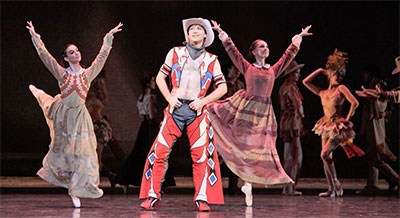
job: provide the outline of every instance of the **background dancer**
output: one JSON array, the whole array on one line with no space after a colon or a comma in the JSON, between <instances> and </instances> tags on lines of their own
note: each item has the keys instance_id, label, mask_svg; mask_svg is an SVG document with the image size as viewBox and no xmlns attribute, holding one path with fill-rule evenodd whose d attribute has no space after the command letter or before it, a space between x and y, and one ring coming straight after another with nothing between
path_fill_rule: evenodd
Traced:
<instances>
[{"instance_id":1,"label":"background dancer","mask_svg":"<svg viewBox=\"0 0 400 218\"><path fill-rule=\"evenodd\" d=\"M87 95L86 106L93 121L94 131L96 136L97 146L97 152L99 164L100 177L102 173L103 174L108 177L112 190L113 190L117 181L117 174L113 172L104 164L102 160L104 148L108 146L111 150L116 158L121 161L124 160L124 153L121 147L113 137L112 131L112 127L108 116L103 115L103 111L107 104L109 100L108 92L106 86L106 81L105 70L103 69L92 83Z\"/></svg>"},{"instance_id":2,"label":"background dancer","mask_svg":"<svg viewBox=\"0 0 400 218\"><path fill-rule=\"evenodd\" d=\"M338 146L342 146L348 157L359 156L365 155L363 151L352 143L355 133L352 128L354 126L350 120L359 104L356 98L351 93L346 86L341 83L345 75L346 70L345 67L348 62L347 53L338 51L335 49L334 53L328 56L328 60L326 64L326 69L320 68L312 73L303 80L303 84L316 95L320 96L322 105L323 107L324 115L315 125L313 130L316 134L321 135L321 141L322 149L320 155L323 162L325 175L328 183L329 188L327 192L320 193L319 197L339 197L343 195L343 189L337 177L333 159L333 152ZM323 89L317 86L312 83L313 79L321 73L322 73L328 77L329 83L328 89ZM346 117L344 117L342 107L346 99L352 104Z\"/></svg>"},{"instance_id":3,"label":"background dancer","mask_svg":"<svg viewBox=\"0 0 400 218\"><path fill-rule=\"evenodd\" d=\"M247 206L252 206L252 183L259 183L267 185L276 184L290 184L294 182L285 172L281 165L276 148L277 125L270 98L275 80L287 67L294 58L298 51L303 36L311 35L308 31L312 26L306 27L301 33L293 37L292 43L277 63L271 66L264 61L269 55L269 50L266 42L259 39L254 41L250 47L249 52L255 58L256 62L252 64L245 60L232 41L216 21L212 21L213 25L213 29L219 33L219 37L233 63L244 76L246 83L246 90L241 90L237 92L230 98L212 103L208 105L212 125L215 131L215 137L218 150L228 167L245 182L241 189L246 195L245 201Z\"/></svg>"},{"instance_id":4,"label":"background dancer","mask_svg":"<svg viewBox=\"0 0 400 218\"><path fill-rule=\"evenodd\" d=\"M376 86L375 89L371 89L363 87L362 88L362 93L363 97L367 97L376 98L382 101L382 100L386 100L390 102L399 103L400 103L400 87L398 87L390 91L384 91L380 86ZM400 56L396 58L395 57L396 68L392 71L392 75L396 74L400 72Z\"/></svg>"},{"instance_id":5,"label":"background dancer","mask_svg":"<svg viewBox=\"0 0 400 218\"><path fill-rule=\"evenodd\" d=\"M283 195L302 195L302 193L296 190L295 186L298 180L302 164L303 154L301 145L300 136L304 135L304 130L302 122L302 118L304 118L304 112L302 104L303 98L297 85L296 84L300 77L300 72L304 64L299 64L295 61L292 61L281 77L285 80L279 88L279 100L281 112L280 124L279 126L280 130L279 135L282 139L284 143L284 150L283 167L285 171L293 180L295 184L283 187Z\"/></svg>"},{"instance_id":6,"label":"background dancer","mask_svg":"<svg viewBox=\"0 0 400 218\"><path fill-rule=\"evenodd\" d=\"M159 130L159 126L156 118L157 104L155 92L156 87L155 78L154 76L150 78L145 78L141 81L143 90L137 101L137 106L139 113L143 120L137 135L137 139L133 148L130 154L122 167L120 175L118 177L118 181L123 187L124 193L127 193L129 185L140 186L141 183L143 170L147 155L149 152L153 141L156 137ZM165 180L162 187L171 186L175 186L175 181L170 169L168 169L166 175Z\"/></svg>"},{"instance_id":7,"label":"background dancer","mask_svg":"<svg viewBox=\"0 0 400 218\"><path fill-rule=\"evenodd\" d=\"M102 196L103 192L98 186L100 182L99 173L99 165L96 150L97 145L91 117L85 105L87 93L91 83L103 67L111 49L114 34L122 30L122 23L120 23L114 28L107 33L103 40L103 44L99 53L89 68L85 69L81 67L80 63L81 59L81 54L76 45L72 44L68 44L63 52L64 67L60 66L53 57L46 49L40 35L36 33L32 21L27 21L27 28L31 34L33 43L43 63L58 81L60 88L61 94L53 98L31 84L29 87L32 93L37 99L44 113L45 117L50 129L51 140L50 149L43 161L43 167L36 173L43 179L55 185L67 188L73 202L74 207L80 207L80 202L79 198L98 198Z\"/></svg>"}]
</instances>

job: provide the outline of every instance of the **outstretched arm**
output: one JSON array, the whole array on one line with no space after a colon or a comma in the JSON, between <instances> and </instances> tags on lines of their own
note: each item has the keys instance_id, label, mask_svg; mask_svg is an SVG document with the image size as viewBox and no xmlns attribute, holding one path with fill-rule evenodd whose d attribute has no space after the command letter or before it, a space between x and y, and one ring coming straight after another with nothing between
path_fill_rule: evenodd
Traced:
<instances>
[{"instance_id":1,"label":"outstretched arm","mask_svg":"<svg viewBox=\"0 0 400 218\"><path fill-rule=\"evenodd\" d=\"M319 74L322 72L322 73L326 73L325 69L321 68L319 68L312 73L303 80L303 84L312 92L317 95L319 95L319 94L322 89L322 88L319 87L313 84L312 85L312 80Z\"/></svg>"},{"instance_id":2,"label":"outstretched arm","mask_svg":"<svg viewBox=\"0 0 400 218\"><path fill-rule=\"evenodd\" d=\"M400 103L400 90L384 91L378 86L377 84L376 89L366 89L364 88L366 87L362 86L363 91L358 93L362 94L361 95L361 97L366 97L374 99L378 99L382 101L388 101L396 103Z\"/></svg>"},{"instance_id":3,"label":"outstretched arm","mask_svg":"<svg viewBox=\"0 0 400 218\"><path fill-rule=\"evenodd\" d=\"M87 77L89 81L91 83L100 72L104 65L106 60L107 60L109 54L112 47L112 43L113 39L115 33L122 31L121 27L124 25L120 22L119 24L108 32L103 39L103 44L98 55L87 70Z\"/></svg>"},{"instance_id":4,"label":"outstretched arm","mask_svg":"<svg viewBox=\"0 0 400 218\"><path fill-rule=\"evenodd\" d=\"M348 89L346 86L342 85L341 84L338 88L339 91L344 95L346 99L350 102L351 106L349 110L348 115L347 114L346 120L348 120L353 116L355 111L359 104L359 102L357 100Z\"/></svg>"},{"instance_id":5,"label":"outstretched arm","mask_svg":"<svg viewBox=\"0 0 400 218\"><path fill-rule=\"evenodd\" d=\"M47 50L42 40L41 41L41 36L37 33L35 31L32 21L27 21L27 25L26 27L31 35L34 46L41 60L46 67L53 75L58 81L62 81L63 75L65 71L65 69L59 65L55 59Z\"/></svg>"},{"instance_id":6,"label":"outstretched arm","mask_svg":"<svg viewBox=\"0 0 400 218\"><path fill-rule=\"evenodd\" d=\"M246 72L250 64L243 56L238 50L229 36L221 29L220 24L213 20L211 20L213 27L211 27L219 33L219 37L225 49L233 63L239 71L240 72L244 75Z\"/></svg>"},{"instance_id":7,"label":"outstretched arm","mask_svg":"<svg viewBox=\"0 0 400 218\"><path fill-rule=\"evenodd\" d=\"M271 67L273 70L276 78L278 78L289 65L293 60L297 54L300 48L300 45L302 41L303 36L308 36L313 34L308 32L311 27L311 25L310 25L305 28L302 28L302 32L296 35L292 38L292 42L286 50L285 52L279 60Z\"/></svg>"}]
</instances>

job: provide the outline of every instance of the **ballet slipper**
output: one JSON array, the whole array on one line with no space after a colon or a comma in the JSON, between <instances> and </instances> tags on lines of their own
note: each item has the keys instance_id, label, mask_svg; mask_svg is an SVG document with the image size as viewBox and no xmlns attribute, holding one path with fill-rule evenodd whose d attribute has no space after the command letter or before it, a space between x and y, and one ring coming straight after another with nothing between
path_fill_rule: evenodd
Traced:
<instances>
[{"instance_id":1,"label":"ballet slipper","mask_svg":"<svg viewBox=\"0 0 400 218\"><path fill-rule=\"evenodd\" d=\"M73 202L73 206L76 208L80 208L81 206L80 199L77 197L71 196L72 202Z\"/></svg>"},{"instance_id":2,"label":"ballet slipper","mask_svg":"<svg viewBox=\"0 0 400 218\"><path fill-rule=\"evenodd\" d=\"M252 189L251 184L247 183L241 187L241 191L245 194L245 200L246 206L247 206L251 207L253 202Z\"/></svg>"}]
</instances>

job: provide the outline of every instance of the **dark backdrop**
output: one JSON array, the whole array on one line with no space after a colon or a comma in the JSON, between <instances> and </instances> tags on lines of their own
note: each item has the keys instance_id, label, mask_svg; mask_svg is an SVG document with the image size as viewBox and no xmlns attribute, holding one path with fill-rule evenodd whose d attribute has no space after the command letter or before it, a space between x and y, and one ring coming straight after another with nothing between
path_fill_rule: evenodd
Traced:
<instances>
[{"instance_id":1,"label":"dark backdrop","mask_svg":"<svg viewBox=\"0 0 400 218\"><path fill-rule=\"evenodd\" d=\"M32 44L25 21L32 20L37 32L41 35L49 51L59 60L62 50L67 43L75 43L81 51L84 65L89 66L100 48L103 36L120 21L124 22L123 31L115 35L113 48L105 67L110 98L110 103L106 109L113 122L113 132L127 153L132 149L141 120L135 105L141 90L139 82L144 72L157 73L167 53L172 46L180 45L184 38L182 30L182 19L193 17L200 17L217 20L221 26L232 38L241 52L247 54L247 49L252 41L258 38L264 39L270 46L270 56L267 61L272 64L276 62L290 43L292 36L300 32L303 27L312 24L313 36L304 38L300 51L296 58L299 63L305 63L302 73L302 79L317 68L324 66L327 57L335 48L349 52L350 61L344 83L353 93L361 86L361 69L367 64L376 63L389 80L389 88L399 85L399 77L389 75L395 66L393 59L399 55L399 1L367 2L328 2L310 1L306 2L250 1L210 1L200 2L179 1L171 2L164 1L80 2L57 2L51 1L31 2L3 2L1 4L1 175L34 175L41 165L41 161L48 149L49 133L42 113L27 86L32 83L53 96L59 92L57 82L41 62ZM322 164L319 157L320 149L320 138L312 133L302 138L304 158L301 177L323 177ZM350 177L361 178L366 176L366 162L361 158L347 159L340 147L334 154L339 177ZM322 109L319 98L299 84L304 97L305 114L304 125L309 131L322 115ZM393 151L399 153L399 108L395 105L394 112L388 125L388 132ZM177 175L190 175L190 157L178 154L172 162ZM229 59L217 37L207 50L218 55L222 66ZM272 96L276 115L279 121L277 89L282 81L278 80ZM322 86L327 86L325 78L319 76L315 81ZM353 119L358 131L360 108ZM158 99L160 111L166 104L160 94ZM187 147L179 145L178 152L187 153ZM277 148L282 154L282 142L278 139ZM176 162L186 162L188 166L177 166ZM398 171L398 162L390 164Z\"/></svg>"}]
</instances>

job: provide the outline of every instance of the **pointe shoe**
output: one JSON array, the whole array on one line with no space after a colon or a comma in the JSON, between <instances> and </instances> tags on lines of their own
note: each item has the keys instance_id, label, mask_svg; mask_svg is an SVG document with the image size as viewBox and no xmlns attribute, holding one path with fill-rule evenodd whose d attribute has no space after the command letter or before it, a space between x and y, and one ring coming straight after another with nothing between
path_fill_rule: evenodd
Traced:
<instances>
[{"instance_id":1,"label":"pointe shoe","mask_svg":"<svg viewBox=\"0 0 400 218\"><path fill-rule=\"evenodd\" d=\"M329 190L326 192L319 193L319 197L335 197L336 196L334 191L330 190Z\"/></svg>"},{"instance_id":2,"label":"pointe shoe","mask_svg":"<svg viewBox=\"0 0 400 218\"><path fill-rule=\"evenodd\" d=\"M208 206L207 202L198 200L195 202L196 208L196 210L202 212L209 212L210 210L209 206Z\"/></svg>"},{"instance_id":3,"label":"pointe shoe","mask_svg":"<svg viewBox=\"0 0 400 218\"><path fill-rule=\"evenodd\" d=\"M154 210L159 204L159 199L150 197L149 198L145 200L145 201L140 204L140 207L146 210Z\"/></svg>"},{"instance_id":4,"label":"pointe shoe","mask_svg":"<svg viewBox=\"0 0 400 218\"><path fill-rule=\"evenodd\" d=\"M343 196L343 192L344 192L342 187L340 184L335 191L336 198L337 197L342 197Z\"/></svg>"},{"instance_id":5,"label":"pointe shoe","mask_svg":"<svg viewBox=\"0 0 400 218\"><path fill-rule=\"evenodd\" d=\"M81 206L80 199L77 197L71 196L72 202L73 202L73 206L76 208L80 208Z\"/></svg>"},{"instance_id":6,"label":"pointe shoe","mask_svg":"<svg viewBox=\"0 0 400 218\"><path fill-rule=\"evenodd\" d=\"M335 180L334 183L335 184L334 189L335 195L336 197L340 197L343 196L343 189L341 183L337 180Z\"/></svg>"},{"instance_id":7,"label":"pointe shoe","mask_svg":"<svg viewBox=\"0 0 400 218\"><path fill-rule=\"evenodd\" d=\"M36 98L39 91L39 89L37 89L34 85L30 84L29 87L29 88L31 92L34 96Z\"/></svg>"},{"instance_id":8,"label":"pointe shoe","mask_svg":"<svg viewBox=\"0 0 400 218\"><path fill-rule=\"evenodd\" d=\"M248 186L244 185L241 187L241 191L245 194L245 200L246 206L252 206L253 201L252 190L251 186Z\"/></svg>"}]
</instances>

